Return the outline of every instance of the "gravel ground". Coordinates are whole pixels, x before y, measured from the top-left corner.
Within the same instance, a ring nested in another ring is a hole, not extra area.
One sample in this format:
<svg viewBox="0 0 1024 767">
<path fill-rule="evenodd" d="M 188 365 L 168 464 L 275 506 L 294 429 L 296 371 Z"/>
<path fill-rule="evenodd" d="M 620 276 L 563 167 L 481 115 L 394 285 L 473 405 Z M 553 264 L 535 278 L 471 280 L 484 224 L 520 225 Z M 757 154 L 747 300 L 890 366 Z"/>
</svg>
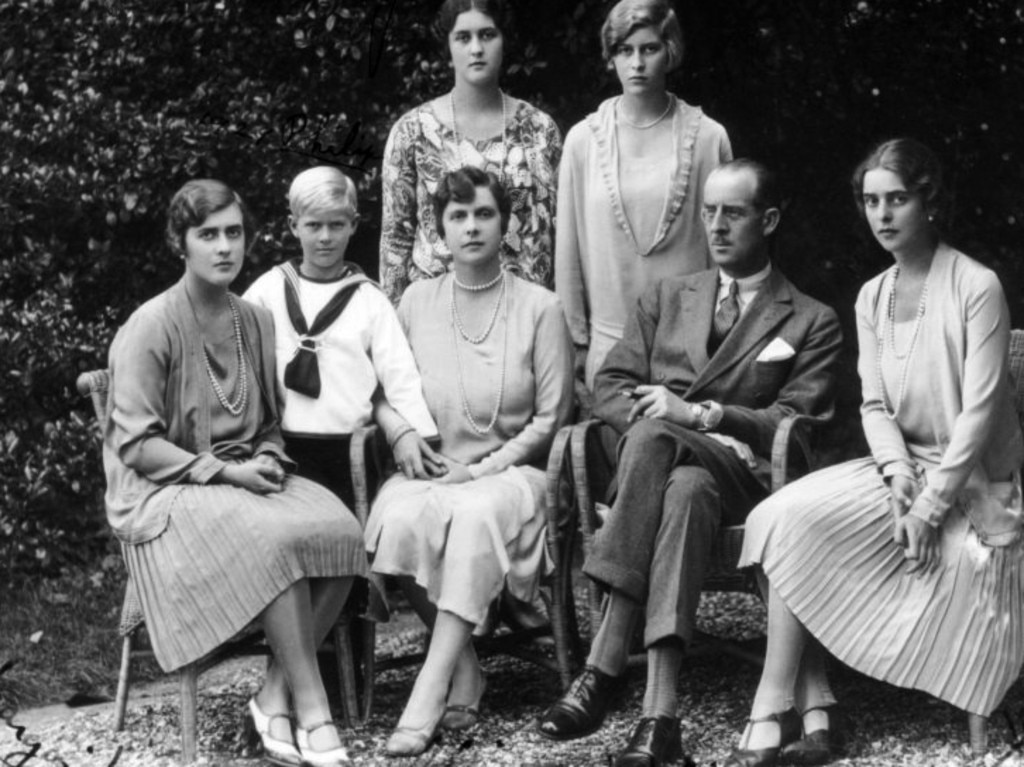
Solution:
<svg viewBox="0 0 1024 767">
<path fill-rule="evenodd" d="M 645 672 L 642 666 L 630 669 L 630 693 L 613 711 L 601 732 L 570 743 L 552 744 L 533 733 L 534 718 L 560 693 L 557 677 L 537 667 L 500 656 L 483 661 L 489 684 L 481 724 L 459 736 L 446 735 L 440 744 L 418 759 L 388 760 L 382 749 L 405 701 L 416 669 L 410 668 L 381 673 L 377 681 L 375 710 L 368 724 L 347 733 L 354 764 L 399 767 L 457 765 L 577 766 L 609 764 L 628 738 L 641 706 Z M 987 767 L 1024 765 L 1024 761 L 1012 745 L 1018 734 L 1024 735 L 1024 693 L 1018 683 L 1011 691 L 1003 708 L 1012 714 L 1017 733 L 1011 731 L 1003 714 L 993 718 L 990 733 L 991 752 L 972 760 L 967 745 L 966 715 L 923 694 L 898 689 L 869 680 L 846 669 L 835 668 L 832 681 L 853 725 L 851 750 L 847 758 L 834 764 L 913 767 Z M 173 695 L 130 707 L 125 732 L 110 733 L 110 707 L 29 728 L 18 743 L 10 726 L 0 733 L 0 765 L 27 766 L 64 763 L 72 767 L 107 767 L 111 765 L 161 767 L 180 764 L 177 702 Z M 722 654 L 708 653 L 689 659 L 682 673 L 680 707 L 684 742 L 700 766 L 722 765 L 747 714 L 760 670 Z M 256 690 L 260 674 L 259 660 L 200 683 L 199 765 L 260 765 L 257 749 L 242 736 L 241 717 L 247 698 Z M 763 630 L 765 612 L 757 600 L 742 595 L 705 595 L 700 626 L 710 633 L 733 638 L 751 637 Z M 407 629 L 384 638 L 393 646 L 417 646 L 422 632 Z"/>
</svg>

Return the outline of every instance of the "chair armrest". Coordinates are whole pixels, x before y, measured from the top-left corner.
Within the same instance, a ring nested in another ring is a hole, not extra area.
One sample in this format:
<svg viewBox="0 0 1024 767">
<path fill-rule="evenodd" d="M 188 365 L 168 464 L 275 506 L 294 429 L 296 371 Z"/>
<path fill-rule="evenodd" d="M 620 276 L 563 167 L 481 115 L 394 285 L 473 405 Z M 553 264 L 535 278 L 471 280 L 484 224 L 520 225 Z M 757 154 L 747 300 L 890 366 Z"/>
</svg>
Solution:
<svg viewBox="0 0 1024 767">
<path fill-rule="evenodd" d="M 576 509 L 571 507 L 571 503 L 567 504 L 564 490 L 566 481 L 571 481 L 570 439 L 573 425 L 562 426 L 556 434 L 548 457 L 545 481 L 545 511 L 549 535 L 555 534 L 573 519 Z"/>
<path fill-rule="evenodd" d="M 831 413 L 825 416 L 815 416 L 795 414 L 784 417 L 777 426 L 773 440 L 771 462 L 771 492 L 776 492 L 787 483 L 791 442 L 795 443 L 800 450 L 810 470 L 814 470 L 816 465 L 804 427 L 817 427 L 831 422 L 832 417 Z"/>
<path fill-rule="evenodd" d="M 600 477 L 594 469 L 606 459 L 600 452 L 600 441 L 599 430 L 604 422 L 598 419 L 590 419 L 572 426 L 571 440 L 571 463 L 574 487 L 580 516 L 580 526 L 586 541 L 592 537 L 598 526 L 599 522 L 596 512 L 597 501 L 605 497 L 611 477 Z"/>
<path fill-rule="evenodd" d="M 581 423 L 593 418 L 594 395 L 586 386 L 583 382 L 578 379 L 574 379 L 574 388 L 576 412 L 575 420 Z"/>
<path fill-rule="evenodd" d="M 78 376 L 76 383 L 77 390 L 81 395 L 90 397 L 96 419 L 98 436 L 101 440 L 106 426 L 107 416 L 107 408 L 109 385 L 109 372 L 105 369 L 97 369 L 84 372 Z"/>
<path fill-rule="evenodd" d="M 352 433 L 350 445 L 350 467 L 355 505 L 354 511 L 361 527 L 365 527 L 369 514 L 371 499 L 370 474 L 378 478 L 383 476 L 386 461 L 382 453 L 383 434 L 377 425 L 372 424 L 358 428 Z"/>
<path fill-rule="evenodd" d="M 546 521 L 546 531 L 545 544 L 549 558 L 557 572 L 562 563 L 564 542 L 567 536 L 571 537 L 572 532 L 569 526 L 576 524 L 577 509 L 571 483 L 571 465 L 569 448 L 572 426 L 564 426 L 557 432 L 548 457 L 545 481 L 545 499 L 544 510 Z"/>
</svg>

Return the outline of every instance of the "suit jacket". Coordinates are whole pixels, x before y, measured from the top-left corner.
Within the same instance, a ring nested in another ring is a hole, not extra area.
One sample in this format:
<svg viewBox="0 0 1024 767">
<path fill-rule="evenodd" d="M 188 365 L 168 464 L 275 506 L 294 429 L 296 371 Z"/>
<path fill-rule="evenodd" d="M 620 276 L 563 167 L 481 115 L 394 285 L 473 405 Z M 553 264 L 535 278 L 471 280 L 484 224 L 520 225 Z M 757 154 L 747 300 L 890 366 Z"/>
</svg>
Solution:
<svg viewBox="0 0 1024 767">
<path fill-rule="evenodd" d="M 715 401 L 723 406 L 724 416 L 715 430 L 748 444 L 758 458 L 757 476 L 767 477 L 774 433 L 780 420 L 793 413 L 826 417 L 833 412 L 835 369 L 842 345 L 842 333 L 834 310 L 800 292 L 775 268 L 715 354 L 709 360 L 707 348 L 717 301 L 718 269 L 713 269 L 680 278 L 664 280 L 641 296 L 623 337 L 610 352 L 595 381 L 595 414 L 621 433 L 629 428 L 627 417 L 633 402 L 621 394 L 640 384 L 663 385 L 688 402 Z M 756 359 L 776 337 L 786 342 L 796 353 L 788 359 L 768 362 Z"/>
</svg>

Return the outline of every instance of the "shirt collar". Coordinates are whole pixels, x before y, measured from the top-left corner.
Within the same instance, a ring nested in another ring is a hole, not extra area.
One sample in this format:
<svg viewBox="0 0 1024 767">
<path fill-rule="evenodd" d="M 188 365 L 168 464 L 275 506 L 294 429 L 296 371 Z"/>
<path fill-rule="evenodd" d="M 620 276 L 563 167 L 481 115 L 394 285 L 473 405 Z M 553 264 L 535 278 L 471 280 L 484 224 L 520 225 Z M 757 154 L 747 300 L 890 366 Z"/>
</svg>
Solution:
<svg viewBox="0 0 1024 767">
<path fill-rule="evenodd" d="M 770 275 L 772 270 L 771 261 L 764 268 L 752 275 L 736 279 L 729 276 L 720 270 L 719 275 L 720 293 L 727 293 L 733 281 L 738 282 L 738 292 L 743 293 L 752 293 L 757 291 Z"/>
</svg>

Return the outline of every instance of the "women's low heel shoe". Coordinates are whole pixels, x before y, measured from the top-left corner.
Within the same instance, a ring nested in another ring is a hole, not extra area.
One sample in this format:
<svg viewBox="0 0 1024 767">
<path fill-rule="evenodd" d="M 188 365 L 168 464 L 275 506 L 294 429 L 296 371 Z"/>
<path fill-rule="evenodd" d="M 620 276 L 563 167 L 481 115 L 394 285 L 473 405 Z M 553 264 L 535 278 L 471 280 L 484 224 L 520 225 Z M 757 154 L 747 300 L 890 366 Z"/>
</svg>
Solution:
<svg viewBox="0 0 1024 767">
<path fill-rule="evenodd" d="M 798 740 L 802 731 L 802 719 L 796 710 L 792 708 L 782 713 L 774 713 L 764 717 L 749 720 L 750 725 L 773 721 L 778 724 L 780 733 L 780 742 L 778 746 L 759 749 L 735 748 L 726 761 L 724 767 L 772 767 L 780 763 L 780 753 L 783 747 Z"/>
<path fill-rule="evenodd" d="M 844 755 L 848 728 L 839 708 L 835 705 L 826 707 L 814 707 L 808 710 L 822 710 L 828 714 L 828 728 L 818 729 L 805 734 L 801 739 L 784 747 L 779 757 L 787 764 L 804 766 L 826 764 Z"/>
<path fill-rule="evenodd" d="M 393 731 L 386 744 L 385 750 L 388 757 L 405 757 L 421 755 L 429 749 L 433 744 L 439 740 L 439 732 L 441 717 L 422 728 L 403 727 L 399 726 Z"/>
<path fill-rule="evenodd" d="M 267 761 L 279 767 L 297 767 L 302 764 L 302 759 L 293 741 L 286 741 L 273 737 L 270 731 L 271 723 L 276 719 L 284 719 L 291 730 L 291 719 L 285 714 L 274 714 L 268 715 L 261 711 L 254 696 L 248 703 L 248 707 L 252 724 L 261 741 L 265 757 Z"/>
<path fill-rule="evenodd" d="M 303 765 L 310 767 L 340 767 L 352 764 L 344 747 L 340 746 L 324 751 L 316 751 L 311 749 L 309 739 L 311 733 L 325 727 L 337 727 L 333 721 L 327 720 L 304 729 L 300 727 L 296 727 L 296 737 Z"/>
<path fill-rule="evenodd" d="M 465 705 L 461 704 L 455 704 L 447 705 L 441 721 L 441 728 L 454 731 L 467 729 L 477 724 L 480 718 L 480 706 L 486 687 L 486 680 L 481 685 L 480 692 L 475 703 Z"/>
</svg>

